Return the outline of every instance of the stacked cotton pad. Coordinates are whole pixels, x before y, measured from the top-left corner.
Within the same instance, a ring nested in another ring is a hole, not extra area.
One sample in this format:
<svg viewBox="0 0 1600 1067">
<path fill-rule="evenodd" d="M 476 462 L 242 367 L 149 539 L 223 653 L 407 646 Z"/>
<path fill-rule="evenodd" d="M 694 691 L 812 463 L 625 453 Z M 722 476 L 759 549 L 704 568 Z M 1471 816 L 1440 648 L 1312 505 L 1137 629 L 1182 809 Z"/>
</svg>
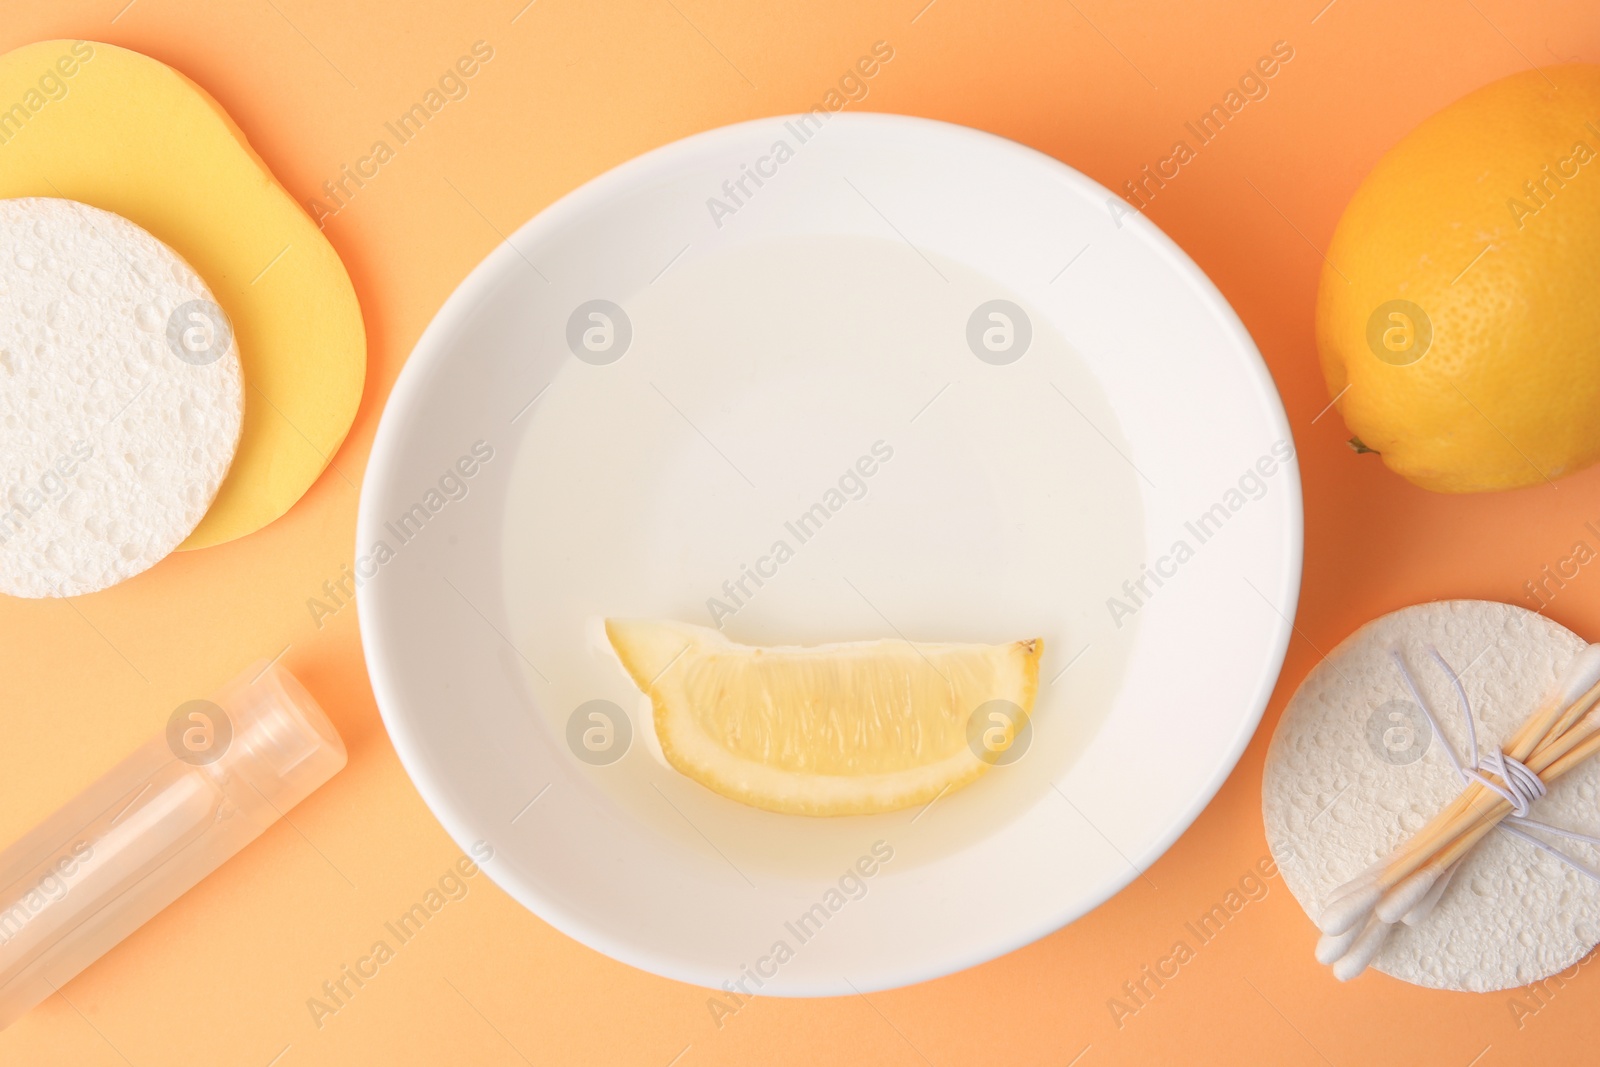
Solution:
<svg viewBox="0 0 1600 1067">
<path fill-rule="evenodd" d="M 136 225 L 111 213 L 63 198 L 0 199 L 0 592 L 23 597 L 72 596 L 101 589 L 139 573 L 167 555 L 195 528 L 216 495 L 238 446 L 243 412 L 243 386 L 239 358 L 227 320 L 205 285 L 176 253 Z"/>
<path fill-rule="evenodd" d="M 1486 753 L 1519 728 L 1586 644 L 1580 637 L 1530 610 L 1480 600 L 1415 605 L 1373 621 L 1348 638 L 1312 671 L 1285 709 L 1269 750 L 1263 785 L 1264 816 L 1270 847 L 1291 891 L 1310 916 L 1322 915 L 1335 890 L 1403 843 L 1463 790 L 1461 780 L 1410 693 L 1392 657 L 1398 650 L 1456 754 L 1469 751 L 1455 688 L 1428 652 L 1431 647 L 1459 674 L 1473 712 L 1479 748 Z M 1528 984 L 1569 967 L 1600 941 L 1600 882 L 1505 832 L 1494 832 L 1472 849 L 1433 908 L 1415 925 L 1397 924 L 1372 965 L 1387 974 L 1431 988 L 1488 991 Z M 1590 760 L 1551 784 L 1547 795 L 1533 803 L 1531 817 L 1552 825 L 1591 834 L 1600 829 L 1600 762 Z M 1600 869 L 1600 850 L 1571 840 L 1549 839 L 1575 860 Z M 1307 954 L 1316 936 L 1308 930 Z"/>
</svg>

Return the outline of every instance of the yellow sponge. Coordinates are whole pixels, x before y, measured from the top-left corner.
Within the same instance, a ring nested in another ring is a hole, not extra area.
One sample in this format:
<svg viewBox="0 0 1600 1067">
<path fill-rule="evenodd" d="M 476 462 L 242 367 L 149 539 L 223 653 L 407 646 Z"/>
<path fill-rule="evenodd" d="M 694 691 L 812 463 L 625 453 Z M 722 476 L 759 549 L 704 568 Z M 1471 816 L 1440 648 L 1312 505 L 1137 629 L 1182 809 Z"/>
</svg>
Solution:
<svg viewBox="0 0 1600 1067">
<path fill-rule="evenodd" d="M 319 229 L 278 183 L 216 101 L 180 73 L 146 56 L 104 43 L 47 40 L 0 55 L 0 198 L 40 196 L 70 198 L 124 216 L 172 247 L 201 275 L 232 322 L 246 385 L 244 422 L 237 454 L 214 503 L 182 548 L 203 548 L 249 534 L 284 514 L 318 477 L 347 434 L 362 395 L 367 346 L 359 305 L 344 266 Z"/>
</svg>

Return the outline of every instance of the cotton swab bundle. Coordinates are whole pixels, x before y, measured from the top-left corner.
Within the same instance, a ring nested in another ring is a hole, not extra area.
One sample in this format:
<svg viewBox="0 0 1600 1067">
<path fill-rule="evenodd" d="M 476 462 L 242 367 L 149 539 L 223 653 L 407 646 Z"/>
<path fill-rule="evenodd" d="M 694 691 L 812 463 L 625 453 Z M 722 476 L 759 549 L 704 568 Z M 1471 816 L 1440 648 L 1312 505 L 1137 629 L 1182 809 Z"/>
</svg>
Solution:
<svg viewBox="0 0 1600 1067">
<path fill-rule="evenodd" d="M 1463 767 L 1449 748 L 1397 653 L 1396 662 L 1465 784 L 1463 792 L 1388 857 L 1338 888 L 1328 899 L 1317 921 L 1322 934 L 1315 954 L 1343 982 L 1363 972 L 1382 948 L 1395 922 L 1416 925 L 1425 919 L 1471 848 L 1510 815 L 1525 816 L 1531 803 L 1544 795 L 1549 784 L 1600 751 L 1600 713 L 1592 714 L 1600 700 L 1600 645 L 1590 645 L 1576 656 L 1556 689 L 1507 740 L 1504 747 L 1478 763 L 1475 728 L 1458 678 L 1435 652 L 1434 657 L 1449 674 L 1461 697 L 1474 766 Z"/>
</svg>

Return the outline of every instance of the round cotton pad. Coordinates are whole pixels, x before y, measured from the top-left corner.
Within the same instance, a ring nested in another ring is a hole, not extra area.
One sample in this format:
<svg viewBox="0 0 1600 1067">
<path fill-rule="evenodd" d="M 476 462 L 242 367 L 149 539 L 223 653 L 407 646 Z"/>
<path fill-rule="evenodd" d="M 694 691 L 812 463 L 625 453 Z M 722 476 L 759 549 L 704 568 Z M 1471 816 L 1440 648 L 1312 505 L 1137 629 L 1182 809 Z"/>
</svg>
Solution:
<svg viewBox="0 0 1600 1067">
<path fill-rule="evenodd" d="M 1269 846 L 1290 890 L 1311 917 L 1320 914 L 1335 889 L 1406 840 L 1462 791 L 1461 781 L 1407 689 L 1390 651 L 1399 650 L 1458 758 L 1470 762 L 1464 722 L 1450 678 L 1428 654 L 1432 646 L 1460 676 L 1473 712 L 1481 756 L 1518 728 L 1556 686 L 1561 672 L 1586 643 L 1574 633 L 1529 610 L 1487 601 L 1449 601 L 1413 606 L 1382 617 L 1354 632 L 1308 675 L 1283 712 L 1268 753 L 1263 784 L 1264 817 Z M 1387 974 L 1426 987 L 1482 992 L 1524 985 L 1570 967 L 1600 939 L 1600 883 L 1505 832 L 1495 831 L 1466 857 L 1431 913 L 1415 927 L 1397 924 L 1372 966 Z M 1532 819 L 1587 834 L 1600 833 L 1600 762 L 1590 761 L 1557 780 L 1529 812 Z M 1532 831 L 1592 869 L 1600 869 L 1600 849 Z M 1303 951 L 1311 955 L 1317 935 L 1308 923 Z"/>
<path fill-rule="evenodd" d="M 0 199 L 0 592 L 23 597 L 72 596 L 105 588 L 146 569 L 173 550 L 196 527 L 217 492 L 238 445 L 243 409 L 242 375 L 231 328 L 208 289 L 178 255 L 139 227 L 118 216 L 65 198 Z"/>
</svg>

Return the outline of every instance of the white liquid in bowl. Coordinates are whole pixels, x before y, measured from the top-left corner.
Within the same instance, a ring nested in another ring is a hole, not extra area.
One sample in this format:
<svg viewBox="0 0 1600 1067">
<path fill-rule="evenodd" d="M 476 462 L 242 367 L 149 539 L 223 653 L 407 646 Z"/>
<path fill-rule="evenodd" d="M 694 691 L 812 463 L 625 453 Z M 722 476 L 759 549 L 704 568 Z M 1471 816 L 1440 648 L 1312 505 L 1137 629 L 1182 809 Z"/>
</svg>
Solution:
<svg viewBox="0 0 1600 1067">
<path fill-rule="evenodd" d="M 632 717 L 632 748 L 614 764 L 591 767 L 572 757 L 603 803 L 696 851 L 710 844 L 746 876 L 828 877 L 915 816 L 917 834 L 895 834 L 897 870 L 946 855 L 984 836 L 1036 802 L 1091 740 L 1120 683 L 1137 620 L 1108 627 L 1105 596 L 1146 561 L 1139 476 L 1101 389 L 1059 333 L 1023 300 L 970 269 L 894 241 L 851 236 L 773 239 L 685 256 L 638 293 L 619 297 L 633 334 L 623 357 L 605 366 L 569 359 L 526 415 L 504 522 L 504 592 L 512 639 L 526 660 L 510 658 L 530 707 L 563 752 L 573 709 L 594 698 L 614 701 Z M 919 813 L 821 819 L 765 813 L 719 797 L 668 768 L 655 747 L 648 702 L 629 681 L 605 642 L 600 623 L 607 616 L 674 618 L 722 628 L 732 639 L 751 644 L 806 644 L 900 636 L 915 641 L 1008 641 L 1041 635 L 1047 643 L 1031 743 L 1023 757 Z M 994 298 L 1014 301 L 1028 312 L 1032 336 L 1023 357 L 1003 366 L 980 360 L 968 344 L 968 318 Z"/>
</svg>

